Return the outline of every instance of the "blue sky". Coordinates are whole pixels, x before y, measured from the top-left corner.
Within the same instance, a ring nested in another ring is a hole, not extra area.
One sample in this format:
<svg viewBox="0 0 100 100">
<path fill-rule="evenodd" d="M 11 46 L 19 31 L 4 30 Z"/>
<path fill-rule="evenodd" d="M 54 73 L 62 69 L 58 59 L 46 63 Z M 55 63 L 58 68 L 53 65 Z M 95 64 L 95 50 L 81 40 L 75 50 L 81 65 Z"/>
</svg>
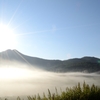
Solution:
<svg viewBox="0 0 100 100">
<path fill-rule="evenodd" d="M 14 31 L 14 34 L 16 34 L 16 37 L 17 45 L 15 45 L 14 49 L 16 49 L 24 54 L 36 57 L 38 57 L 46 59 L 59 59 L 63 60 L 71 58 L 79 58 L 85 56 L 92 56 L 99 57 L 100 59 L 100 0 L 0 0 L 0 23 L 2 23 L 6 24 L 11 27 Z"/>
</svg>

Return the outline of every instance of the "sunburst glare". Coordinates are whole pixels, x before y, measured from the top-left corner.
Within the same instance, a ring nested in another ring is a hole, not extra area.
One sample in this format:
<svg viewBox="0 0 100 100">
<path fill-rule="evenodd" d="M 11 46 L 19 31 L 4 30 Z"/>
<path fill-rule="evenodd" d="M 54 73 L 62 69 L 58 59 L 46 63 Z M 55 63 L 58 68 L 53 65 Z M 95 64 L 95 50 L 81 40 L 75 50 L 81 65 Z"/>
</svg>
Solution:
<svg viewBox="0 0 100 100">
<path fill-rule="evenodd" d="M 12 29 L 8 26 L 4 24 L 1 23 L 0 26 L 0 51 L 2 51 L 8 49 L 14 49 L 16 46 L 17 41 L 16 40 L 16 35 L 14 33 L 13 29 Z"/>
</svg>

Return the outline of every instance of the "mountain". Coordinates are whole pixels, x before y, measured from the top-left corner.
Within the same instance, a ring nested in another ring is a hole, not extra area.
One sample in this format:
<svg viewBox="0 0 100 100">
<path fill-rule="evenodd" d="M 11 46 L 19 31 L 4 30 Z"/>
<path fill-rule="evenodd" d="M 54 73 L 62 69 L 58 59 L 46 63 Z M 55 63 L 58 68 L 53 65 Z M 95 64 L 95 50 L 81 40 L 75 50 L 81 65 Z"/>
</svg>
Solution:
<svg viewBox="0 0 100 100">
<path fill-rule="evenodd" d="M 76 58 L 67 60 L 60 61 L 62 60 L 51 60 L 43 59 L 35 57 L 31 57 L 23 54 L 16 50 L 9 50 L 11 49 L 7 50 L 2 52 L 0 52 L 0 63 L 4 61 L 6 61 L 15 62 L 13 61 L 19 62 L 25 64 L 27 64 L 29 66 L 36 66 L 34 67 L 39 68 L 47 71 L 60 72 L 90 72 L 88 73 L 93 72 L 100 72 L 100 59 L 95 57 L 85 57 L 78 59 L 80 58 Z"/>
</svg>

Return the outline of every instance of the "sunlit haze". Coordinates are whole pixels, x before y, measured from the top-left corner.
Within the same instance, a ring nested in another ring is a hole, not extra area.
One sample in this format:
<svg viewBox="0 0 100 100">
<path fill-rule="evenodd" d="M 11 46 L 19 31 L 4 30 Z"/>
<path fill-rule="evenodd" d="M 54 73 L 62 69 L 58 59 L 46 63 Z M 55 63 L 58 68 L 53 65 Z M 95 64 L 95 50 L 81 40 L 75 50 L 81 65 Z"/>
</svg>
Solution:
<svg viewBox="0 0 100 100">
<path fill-rule="evenodd" d="M 34 70 L 34 66 L 33 69 L 29 68 L 29 67 L 22 64 L 17 65 L 19 66 L 9 66 L 9 68 L 2 66 L 0 69 L 0 90 L 3 92 L 0 92 L 0 96 L 25 96 L 32 95 L 32 96 L 39 93 L 42 97 L 43 93 L 43 92 L 47 94 L 48 90 L 47 92 L 48 88 L 49 88 L 52 93 L 55 93 L 55 87 L 57 88 L 59 93 L 61 92 L 60 89 L 65 90 L 66 87 L 70 87 L 75 86 L 79 81 L 82 84 L 84 81 L 91 85 L 93 83 L 98 86 L 100 86 L 100 75 L 95 73 L 88 74 L 84 73 L 76 72 L 75 74 L 74 72 L 68 73 L 58 73 L 48 72 L 40 70 Z M 19 68 L 20 67 L 22 68 Z"/>
</svg>

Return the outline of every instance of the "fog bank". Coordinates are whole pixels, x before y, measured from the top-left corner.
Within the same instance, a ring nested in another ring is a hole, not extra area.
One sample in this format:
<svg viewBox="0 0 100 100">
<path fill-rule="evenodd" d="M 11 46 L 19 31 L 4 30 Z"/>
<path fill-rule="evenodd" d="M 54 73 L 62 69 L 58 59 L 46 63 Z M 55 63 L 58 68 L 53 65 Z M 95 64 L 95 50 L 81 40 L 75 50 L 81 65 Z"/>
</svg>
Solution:
<svg viewBox="0 0 100 100">
<path fill-rule="evenodd" d="M 94 83 L 95 84 L 99 86 L 100 86 L 100 74 L 93 73 L 89 74 L 77 72 L 65 73 L 58 73 L 48 72 L 41 70 L 37 69 L 34 67 L 28 67 L 30 66 L 20 64 L 18 65 L 14 64 L 16 65 L 10 66 L 0 66 L 0 96 L 25 96 L 37 94 L 39 93 L 41 95 L 44 93 L 42 92 L 47 93 L 49 88 L 52 91 L 50 92 L 55 92 L 55 86 L 60 92 L 60 87 L 63 90 L 65 90 L 66 87 L 71 87 L 77 84 L 78 82 L 83 83 L 84 81 L 90 85 Z"/>
</svg>

